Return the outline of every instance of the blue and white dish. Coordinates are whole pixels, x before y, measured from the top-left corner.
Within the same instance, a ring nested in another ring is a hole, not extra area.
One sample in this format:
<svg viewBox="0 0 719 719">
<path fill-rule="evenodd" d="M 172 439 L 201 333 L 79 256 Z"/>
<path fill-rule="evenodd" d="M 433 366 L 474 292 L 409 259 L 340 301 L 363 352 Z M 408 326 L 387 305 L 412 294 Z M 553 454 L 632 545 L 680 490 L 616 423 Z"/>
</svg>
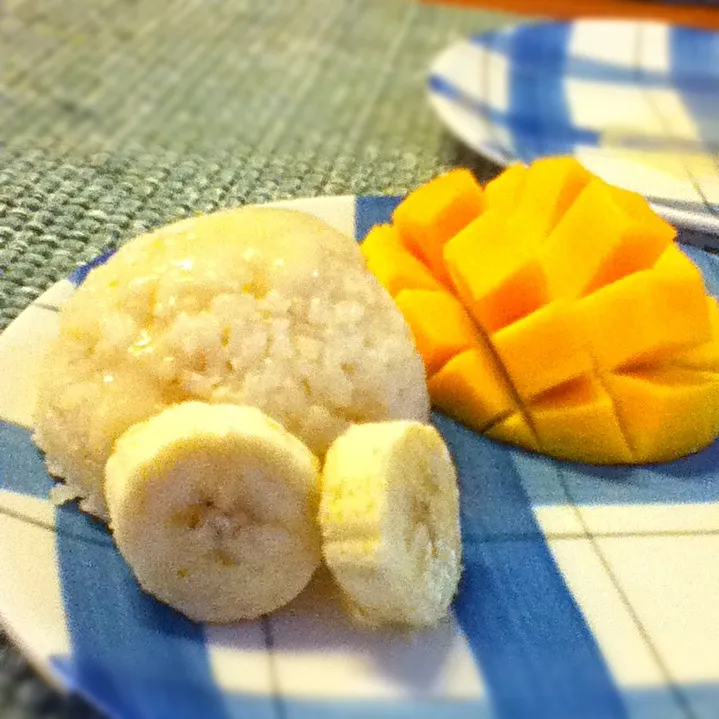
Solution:
<svg viewBox="0 0 719 719">
<path fill-rule="evenodd" d="M 590 170 L 613 184 L 644 194 L 661 214 L 676 225 L 719 235 L 719 33 L 656 22 L 584 20 L 516 25 L 458 41 L 440 54 L 431 65 L 428 81 L 430 102 L 447 128 L 467 145 L 501 165 L 531 161 L 547 155 L 574 155 Z"/>
<path fill-rule="evenodd" d="M 434 420 L 455 455 L 461 482 L 465 573 L 450 617 L 434 630 L 413 634 L 357 629 L 345 618 L 324 573 L 290 606 L 260 621 L 221 627 L 194 624 L 141 592 L 104 526 L 69 505 L 57 508 L 47 498 L 52 483 L 30 438 L 36 379 L 45 350 L 57 331 L 58 310 L 88 273 L 84 267 L 40 296 L 0 337 L 0 617 L 5 628 L 45 677 L 64 689 L 78 692 L 117 719 L 241 719 L 514 719 L 518 717 L 632 719 L 708 719 L 719 717 L 719 441 L 699 454 L 670 464 L 629 468 L 597 468 L 549 460 L 487 440 L 436 413 Z M 376 222 L 386 222 L 398 198 L 336 197 L 282 203 L 318 216 L 360 240 Z M 714 294 L 719 293 L 719 257 L 687 247 Z"/>
</svg>

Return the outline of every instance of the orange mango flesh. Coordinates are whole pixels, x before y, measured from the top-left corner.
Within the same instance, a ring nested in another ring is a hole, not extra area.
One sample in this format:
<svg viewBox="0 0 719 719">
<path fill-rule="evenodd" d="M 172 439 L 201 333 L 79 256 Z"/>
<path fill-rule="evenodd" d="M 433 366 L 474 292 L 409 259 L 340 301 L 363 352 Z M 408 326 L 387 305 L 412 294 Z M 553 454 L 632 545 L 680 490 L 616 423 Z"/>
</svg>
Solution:
<svg viewBox="0 0 719 719">
<path fill-rule="evenodd" d="M 492 335 L 492 343 L 514 386 L 521 397 L 528 399 L 591 371 L 592 367 L 591 359 L 585 348 L 582 330 L 572 304 L 563 300 L 557 300 Z"/>
<path fill-rule="evenodd" d="M 626 213 L 631 216 L 638 222 L 644 225 L 650 232 L 655 233 L 659 232 L 668 234 L 669 238 L 673 239 L 676 233 L 674 229 L 669 223 L 654 212 L 644 197 L 634 192 L 610 185 L 606 185 L 615 203 Z"/>
<path fill-rule="evenodd" d="M 594 378 L 582 378 L 552 390 L 530 403 L 529 414 L 541 445 L 547 453 L 560 458 L 597 464 L 609 455 L 617 462 L 631 462 L 632 454 L 610 396 Z"/>
<path fill-rule="evenodd" d="M 557 157 L 547 159 L 533 163 L 527 170 L 514 212 L 515 220 L 532 232 L 544 237 L 553 229 L 580 192 L 593 176 L 572 158 Z"/>
<path fill-rule="evenodd" d="M 431 270 L 442 283 L 452 286 L 444 265 L 442 252 L 444 244 L 474 219 L 480 215 L 484 208 L 483 190 L 470 171 L 461 169 L 451 171 L 431 181 L 413 192 L 395 209 L 392 219 L 406 247 Z"/>
<path fill-rule="evenodd" d="M 368 234 L 361 247 L 366 260 L 368 269 L 377 277 L 380 282 L 393 296 L 403 289 L 420 289 L 441 291 L 443 287 L 420 261 L 406 250 L 401 243 L 397 230 L 392 225 L 377 225 Z"/>
<path fill-rule="evenodd" d="M 606 384 L 614 399 L 620 420 L 625 429 L 636 460 L 640 462 L 666 461 L 703 448 L 715 439 L 719 430 L 719 417 L 715 408 L 719 405 L 719 375 L 715 373 L 702 373 L 675 367 L 657 368 L 648 367 L 624 374 L 614 373 L 606 377 Z"/>
<path fill-rule="evenodd" d="M 502 328 L 538 309 L 550 300 L 546 274 L 536 255 L 533 237 L 523 236 L 497 212 L 488 210 L 449 241 L 444 248 L 444 259 L 455 287 L 460 297 L 480 326 L 490 333 Z"/>
<path fill-rule="evenodd" d="M 523 412 L 518 411 L 497 423 L 485 431 L 485 435 L 493 439 L 515 445 L 530 451 L 540 451 L 540 446 L 535 433 Z"/>
<path fill-rule="evenodd" d="M 371 234 L 363 254 L 408 321 L 427 369 L 430 397 L 437 408 L 489 437 L 558 458 L 600 464 L 657 462 L 675 459 L 705 447 L 719 435 L 719 304 L 707 294 L 700 272 L 674 242 L 675 232 L 639 195 L 603 183 L 570 158 L 550 158 L 529 166 L 512 166 L 478 193 L 465 173 L 450 173 L 410 194 L 395 213 L 393 228 Z"/>
<path fill-rule="evenodd" d="M 601 289 L 577 303 L 597 366 L 603 370 L 639 363 L 668 352 L 709 341 L 711 330 L 703 282 L 700 274 L 684 254 L 674 246 L 670 246 L 653 268 L 637 272 Z"/>
<path fill-rule="evenodd" d="M 366 260 L 378 255 L 387 254 L 391 252 L 406 252 L 397 228 L 390 224 L 380 224 L 372 227 L 360 245 L 360 249 Z"/>
<path fill-rule="evenodd" d="M 428 379 L 428 388 L 437 408 L 453 416 L 474 429 L 481 432 L 517 409 L 517 404 L 513 399 L 511 389 L 496 358 L 485 341 L 475 347 L 454 356 L 438 371 Z M 482 382 L 477 382 L 478 377 L 482 378 Z"/>
<path fill-rule="evenodd" d="M 462 305 L 455 297 L 446 292 L 410 289 L 403 289 L 396 295 L 395 302 L 404 316 L 414 336 L 416 347 L 424 359 L 426 371 L 430 375 L 458 353 L 480 343 L 481 339 L 478 330 Z"/>
<path fill-rule="evenodd" d="M 547 273 L 552 295 L 556 297 L 579 298 L 653 264 L 672 242 L 673 231 L 670 226 L 658 223 L 649 225 L 626 213 L 615 201 L 608 186 L 600 180 L 593 180 L 585 187 L 548 237 L 541 253 L 543 265 Z M 592 241 L 587 241 L 587 229 L 591 227 Z"/>
<path fill-rule="evenodd" d="M 710 337 L 708 341 L 677 353 L 673 357 L 673 364 L 677 366 L 709 372 L 719 372 L 719 305 L 714 297 L 708 297 L 707 304 L 710 326 Z"/>
<path fill-rule="evenodd" d="M 486 205 L 503 216 L 509 215 L 517 202 L 524 185 L 527 169 L 524 165 L 517 164 L 511 166 L 491 181 L 485 187 L 485 195 Z"/>
</svg>

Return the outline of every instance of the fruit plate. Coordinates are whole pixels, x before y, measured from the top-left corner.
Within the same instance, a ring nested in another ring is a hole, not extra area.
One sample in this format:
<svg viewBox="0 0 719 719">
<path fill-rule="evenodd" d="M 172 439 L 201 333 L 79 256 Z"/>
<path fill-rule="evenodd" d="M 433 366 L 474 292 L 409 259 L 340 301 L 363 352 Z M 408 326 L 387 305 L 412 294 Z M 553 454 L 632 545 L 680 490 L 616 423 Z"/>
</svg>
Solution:
<svg viewBox="0 0 719 719">
<path fill-rule="evenodd" d="M 413 634 L 355 628 L 344 616 L 331 581 L 322 571 L 292 604 L 263 620 L 228 626 L 204 626 L 189 621 L 141 592 L 103 525 L 80 513 L 74 505 L 53 506 L 47 496 L 52 484 L 30 434 L 37 373 L 45 349 L 57 331 L 58 309 L 91 269 L 85 266 L 41 296 L 0 336 L 0 615 L 8 632 L 47 679 L 66 690 L 81 694 L 113 717 L 373 718 L 408 717 L 443 719 L 526 717 L 719 717 L 719 579 L 719 442 L 688 458 L 665 465 L 599 468 L 550 460 L 485 439 L 437 413 L 432 417 L 453 452 L 460 476 L 465 572 L 450 616 L 435 629 Z M 335 197 L 281 203 L 316 215 L 361 240 L 373 224 L 387 221 L 399 198 Z M 719 294 L 719 258 L 696 248 L 684 248 L 704 272 L 710 292 Z"/>
<path fill-rule="evenodd" d="M 455 42 L 436 57 L 429 70 L 428 85 L 430 103 L 448 129 L 470 147 L 501 165 L 532 161 L 545 155 L 574 155 L 591 171 L 609 182 L 643 194 L 673 224 L 719 235 L 719 174 L 716 154 L 719 144 L 719 33 L 654 22 L 582 20 L 515 25 Z M 719 238 L 708 238 L 707 244 L 719 248 Z"/>
</svg>

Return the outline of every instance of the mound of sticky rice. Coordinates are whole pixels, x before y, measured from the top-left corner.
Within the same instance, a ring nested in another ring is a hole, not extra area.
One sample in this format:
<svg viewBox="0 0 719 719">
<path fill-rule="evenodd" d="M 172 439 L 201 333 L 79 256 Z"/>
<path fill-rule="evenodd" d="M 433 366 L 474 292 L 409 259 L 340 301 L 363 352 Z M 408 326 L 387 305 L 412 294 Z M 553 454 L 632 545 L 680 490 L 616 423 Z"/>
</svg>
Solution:
<svg viewBox="0 0 719 719">
<path fill-rule="evenodd" d="M 59 337 L 50 352 L 40 382 L 34 440 L 45 453 L 49 472 L 66 481 L 58 499 L 80 497 L 82 509 L 107 519 L 103 490 L 104 468 L 117 438 L 129 427 L 176 403 L 193 399 L 209 402 L 253 405 L 270 415 L 322 457 L 330 443 L 352 423 L 390 419 L 428 420 L 429 404 L 423 365 L 404 320 L 391 299 L 366 268 L 356 243 L 316 218 L 295 211 L 264 208 L 243 208 L 185 220 L 131 240 L 103 266 L 96 268 L 61 311 Z"/>
</svg>

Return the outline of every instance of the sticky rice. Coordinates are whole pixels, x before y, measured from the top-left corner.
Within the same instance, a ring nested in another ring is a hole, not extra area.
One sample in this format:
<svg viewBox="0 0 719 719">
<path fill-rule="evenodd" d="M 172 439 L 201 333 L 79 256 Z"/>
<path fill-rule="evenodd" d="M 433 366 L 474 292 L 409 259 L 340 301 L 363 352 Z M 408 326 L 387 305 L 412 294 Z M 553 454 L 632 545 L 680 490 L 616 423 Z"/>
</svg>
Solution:
<svg viewBox="0 0 719 719">
<path fill-rule="evenodd" d="M 322 457 L 330 443 L 352 423 L 390 419 L 428 420 L 429 403 L 423 366 L 407 326 L 388 294 L 367 270 L 356 243 L 316 218 L 291 210 L 243 208 L 185 220 L 131 240 L 104 265 L 94 270 L 61 312 L 59 338 L 50 351 L 40 383 L 34 438 L 45 454 L 49 471 L 65 481 L 60 498 L 80 497 L 82 509 L 108 519 L 103 490 L 104 467 L 117 438 L 130 426 L 173 404 L 187 400 L 254 405 L 270 415 Z"/>
</svg>

